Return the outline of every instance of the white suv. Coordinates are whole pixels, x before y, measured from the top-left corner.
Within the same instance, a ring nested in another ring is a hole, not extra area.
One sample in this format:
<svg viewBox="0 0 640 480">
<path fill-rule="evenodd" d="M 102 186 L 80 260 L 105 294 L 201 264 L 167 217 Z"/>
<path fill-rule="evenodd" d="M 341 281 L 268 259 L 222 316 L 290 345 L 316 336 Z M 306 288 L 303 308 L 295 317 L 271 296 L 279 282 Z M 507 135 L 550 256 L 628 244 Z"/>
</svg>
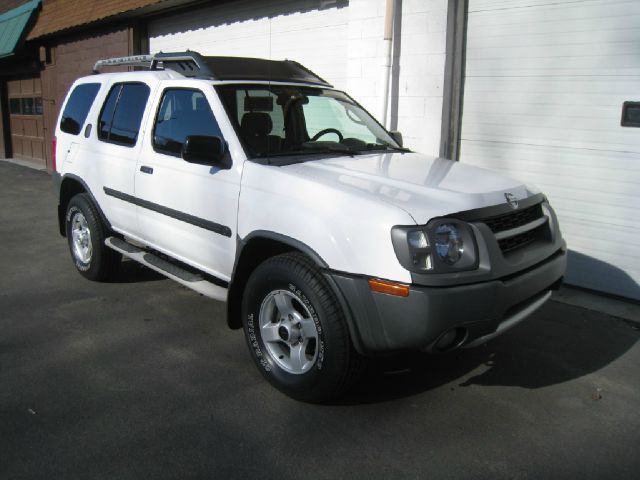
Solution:
<svg viewBox="0 0 640 480">
<path fill-rule="evenodd" d="M 125 73 L 97 74 L 79 79 L 73 85 L 62 108 L 56 132 L 54 175 L 59 193 L 59 232 L 67 237 L 73 261 L 82 275 L 95 281 L 111 277 L 124 255 L 212 298 L 227 302 L 229 327 L 244 328 L 246 340 L 259 370 L 273 385 L 290 396 L 307 401 L 326 401 L 341 393 L 361 371 L 363 357 L 413 349 L 440 352 L 480 344 L 518 322 L 540 307 L 562 280 L 566 263 L 566 249 L 555 214 L 543 194 L 511 178 L 444 159 L 424 156 L 403 148 L 400 133 L 387 131 L 354 100 L 296 62 L 227 57 L 203 57 L 192 51 L 106 60 L 95 65 L 139 65 L 148 70 Z"/>
</svg>

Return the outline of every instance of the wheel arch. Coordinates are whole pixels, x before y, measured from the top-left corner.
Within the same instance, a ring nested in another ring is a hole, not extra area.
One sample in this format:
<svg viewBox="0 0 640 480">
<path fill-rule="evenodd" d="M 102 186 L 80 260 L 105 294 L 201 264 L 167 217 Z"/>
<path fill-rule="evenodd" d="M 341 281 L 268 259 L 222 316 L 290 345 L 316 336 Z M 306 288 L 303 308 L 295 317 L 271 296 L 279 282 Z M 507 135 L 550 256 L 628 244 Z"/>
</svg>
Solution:
<svg viewBox="0 0 640 480">
<path fill-rule="evenodd" d="M 230 283 L 227 304 L 227 324 L 232 329 L 242 329 L 241 306 L 245 286 L 252 272 L 260 263 L 273 256 L 289 252 L 298 252 L 304 254 L 323 272 L 329 272 L 329 266 L 317 252 L 307 245 L 291 237 L 274 232 L 261 230 L 252 232 L 243 239 L 237 238 L 236 259 Z M 353 318 L 353 314 L 342 292 L 334 280 L 329 274 L 324 276 L 342 308 L 346 319 L 350 335 L 355 348 L 360 353 L 365 353 Z"/>
<path fill-rule="evenodd" d="M 109 230 L 111 226 L 95 198 L 88 186 L 81 178 L 71 174 L 68 174 L 63 177 L 60 183 L 58 205 L 58 217 L 59 231 L 62 237 L 66 237 L 65 218 L 67 208 L 70 201 L 75 195 L 83 193 L 88 194 L 92 202 L 96 208 L 102 220 Z"/>
<path fill-rule="evenodd" d="M 282 234 L 264 230 L 252 232 L 243 239 L 237 238 L 236 258 L 231 280 L 229 284 L 229 289 L 227 305 L 227 322 L 230 328 L 235 329 L 242 328 L 242 321 L 240 317 L 241 302 L 247 280 L 254 269 L 261 263 L 267 259 L 277 255 L 293 251 L 297 251 L 306 255 L 321 269 L 327 268 L 326 262 L 312 249 L 300 241 Z"/>
</svg>

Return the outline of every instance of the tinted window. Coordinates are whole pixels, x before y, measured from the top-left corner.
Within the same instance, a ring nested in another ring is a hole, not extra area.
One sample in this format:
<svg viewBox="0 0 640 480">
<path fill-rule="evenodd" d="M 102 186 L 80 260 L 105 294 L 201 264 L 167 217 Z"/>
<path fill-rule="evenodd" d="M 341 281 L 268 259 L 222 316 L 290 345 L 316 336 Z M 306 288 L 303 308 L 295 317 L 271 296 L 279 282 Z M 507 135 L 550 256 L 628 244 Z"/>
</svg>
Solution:
<svg viewBox="0 0 640 480">
<path fill-rule="evenodd" d="M 112 87 L 102 108 L 98 123 L 98 138 L 102 140 L 108 140 L 110 128 L 117 101 L 121 90 L 121 84 L 116 86 Z"/>
<path fill-rule="evenodd" d="M 102 140 L 128 146 L 135 145 L 144 111 L 150 91 L 148 85 L 136 83 L 117 84 L 112 87 L 99 118 L 98 137 Z"/>
<path fill-rule="evenodd" d="M 73 90 L 64 110 L 61 120 L 60 128 L 64 132 L 76 135 L 79 133 L 85 121 L 91 106 L 101 85 L 94 83 L 79 85 Z"/>
<path fill-rule="evenodd" d="M 221 132 L 208 103 L 202 92 L 188 89 L 166 89 L 155 122 L 153 140 L 153 146 L 158 151 L 172 155 L 179 156 L 186 137 L 191 135 L 222 136 Z"/>
</svg>

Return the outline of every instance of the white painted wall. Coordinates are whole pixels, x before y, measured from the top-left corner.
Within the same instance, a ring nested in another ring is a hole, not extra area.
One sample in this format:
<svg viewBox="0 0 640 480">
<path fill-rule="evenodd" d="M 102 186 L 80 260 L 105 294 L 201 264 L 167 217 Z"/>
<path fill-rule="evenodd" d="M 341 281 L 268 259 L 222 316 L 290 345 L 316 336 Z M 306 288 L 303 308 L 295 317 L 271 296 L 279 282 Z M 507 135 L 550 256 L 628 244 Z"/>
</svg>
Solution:
<svg viewBox="0 0 640 480">
<path fill-rule="evenodd" d="M 318 0 L 245 0 L 226 5 L 214 6 L 173 15 L 149 22 L 150 52 L 192 49 L 206 55 L 228 55 L 297 60 L 339 88 L 347 91 L 376 117 L 380 118 L 382 101 L 383 31 L 385 0 L 352 0 L 348 1 Z M 421 152 L 437 155 L 440 141 L 443 77 L 444 72 L 446 12 L 447 0 L 397 0 L 401 14 L 399 42 L 396 48 L 397 75 L 392 83 L 390 114 L 395 114 L 391 124 L 402 132 L 407 146 Z"/>
<path fill-rule="evenodd" d="M 558 212 L 563 232 L 570 249 L 568 283 L 640 299 L 640 129 L 620 127 L 621 107 L 625 100 L 640 101 L 640 2 L 615 0 L 470 0 L 467 39 L 467 56 L 461 150 L 461 161 L 501 171 L 536 184 L 547 194 Z"/>
</svg>

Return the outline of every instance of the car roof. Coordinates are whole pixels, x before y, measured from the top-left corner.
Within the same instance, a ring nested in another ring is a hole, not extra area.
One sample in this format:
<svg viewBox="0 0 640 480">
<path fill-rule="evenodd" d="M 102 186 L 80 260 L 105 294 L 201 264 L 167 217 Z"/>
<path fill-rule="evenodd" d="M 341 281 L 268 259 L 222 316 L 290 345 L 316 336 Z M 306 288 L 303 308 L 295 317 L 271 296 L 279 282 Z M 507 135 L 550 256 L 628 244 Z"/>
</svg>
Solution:
<svg viewBox="0 0 640 480">
<path fill-rule="evenodd" d="M 185 52 L 172 52 L 107 59 L 96 62 L 93 73 L 97 73 L 101 68 L 107 66 L 121 66 L 125 65 L 149 68 L 148 73 L 157 72 L 176 72 L 178 77 L 171 75 L 170 79 L 183 77 L 224 82 L 274 82 L 291 83 L 327 87 L 333 87 L 327 81 L 299 63 L 292 60 L 272 60 L 256 58 L 219 56 L 203 56 L 196 52 L 187 51 Z M 160 80 L 162 77 L 156 76 Z"/>
</svg>

